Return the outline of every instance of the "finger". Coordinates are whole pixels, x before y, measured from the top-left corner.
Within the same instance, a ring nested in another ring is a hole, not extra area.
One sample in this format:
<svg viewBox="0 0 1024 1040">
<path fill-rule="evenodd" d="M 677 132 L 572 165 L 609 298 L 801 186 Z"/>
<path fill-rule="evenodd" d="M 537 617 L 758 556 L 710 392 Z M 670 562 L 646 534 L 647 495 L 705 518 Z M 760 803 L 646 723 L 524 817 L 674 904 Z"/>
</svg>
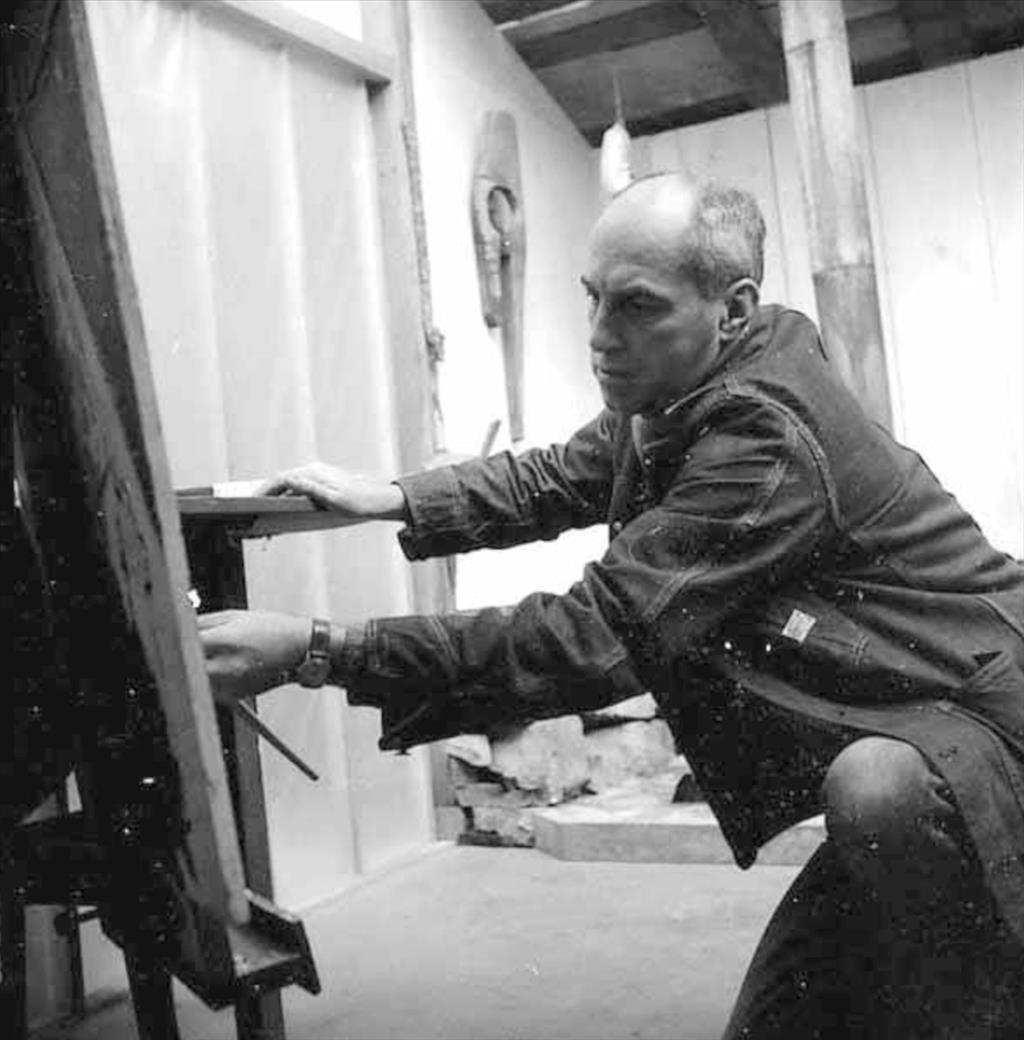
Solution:
<svg viewBox="0 0 1024 1040">
<path fill-rule="evenodd" d="M 318 479 L 316 473 L 302 472 L 292 473 L 288 479 L 288 490 L 284 493 L 291 493 L 305 496 L 321 507 L 331 507 L 333 503 L 333 488 Z"/>
<path fill-rule="evenodd" d="M 258 496 L 274 496 L 287 492 L 290 488 L 290 473 L 281 473 L 266 479 L 257 486 L 255 493 Z"/>
<path fill-rule="evenodd" d="M 327 468 L 323 462 L 313 461 L 300 466 L 284 470 L 265 479 L 257 488 L 257 494 L 270 495 L 293 493 L 308 493 L 307 487 L 315 487 L 318 476 L 322 478 Z"/>
<path fill-rule="evenodd" d="M 211 629 L 228 623 L 236 616 L 238 612 L 233 610 L 217 611 L 206 613 L 196 615 L 198 626 L 200 630 Z"/>
</svg>

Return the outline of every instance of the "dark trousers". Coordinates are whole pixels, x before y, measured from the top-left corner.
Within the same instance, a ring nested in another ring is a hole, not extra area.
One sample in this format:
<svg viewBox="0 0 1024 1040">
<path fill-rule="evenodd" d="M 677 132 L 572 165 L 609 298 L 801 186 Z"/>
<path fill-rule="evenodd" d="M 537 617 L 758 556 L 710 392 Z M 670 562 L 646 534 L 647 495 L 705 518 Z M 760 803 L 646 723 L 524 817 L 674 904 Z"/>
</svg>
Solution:
<svg viewBox="0 0 1024 1040">
<path fill-rule="evenodd" d="M 795 881 L 774 914 L 751 962 L 724 1040 L 1024 1040 L 1024 952 L 997 918 L 949 791 L 916 750 L 900 741 L 871 737 L 852 744 L 833 763 L 822 790 L 828 837 Z"/>
</svg>

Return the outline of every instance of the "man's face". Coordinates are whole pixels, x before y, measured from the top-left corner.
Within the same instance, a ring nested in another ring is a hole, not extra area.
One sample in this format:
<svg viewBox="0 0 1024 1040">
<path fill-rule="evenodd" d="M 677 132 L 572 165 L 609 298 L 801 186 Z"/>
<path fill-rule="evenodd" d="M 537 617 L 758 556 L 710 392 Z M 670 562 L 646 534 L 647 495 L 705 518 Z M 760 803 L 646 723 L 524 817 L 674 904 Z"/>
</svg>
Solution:
<svg viewBox="0 0 1024 1040">
<path fill-rule="evenodd" d="M 626 414 L 654 412 L 696 388 L 711 371 L 719 353 L 718 325 L 724 304 L 703 299 L 692 283 L 678 272 L 678 244 L 689 217 L 685 198 L 671 198 L 667 213 L 664 199 L 653 198 L 638 188 L 610 204 L 598 222 L 591 240 L 587 272 L 582 279 L 589 299 L 591 363 L 607 408 Z"/>
</svg>

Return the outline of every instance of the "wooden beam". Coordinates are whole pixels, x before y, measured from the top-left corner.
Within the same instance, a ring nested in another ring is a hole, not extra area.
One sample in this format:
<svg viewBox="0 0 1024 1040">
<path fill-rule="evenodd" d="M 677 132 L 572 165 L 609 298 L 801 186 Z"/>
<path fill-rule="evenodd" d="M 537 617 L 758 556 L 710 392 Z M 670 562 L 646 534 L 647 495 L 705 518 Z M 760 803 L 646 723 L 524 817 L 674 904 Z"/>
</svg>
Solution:
<svg viewBox="0 0 1024 1040">
<path fill-rule="evenodd" d="M 611 71 L 615 71 L 621 91 L 625 121 L 632 132 L 635 123 L 653 113 L 683 109 L 729 95 L 745 93 L 745 87 L 730 66 L 719 60 L 708 28 L 658 39 L 611 54 L 600 60 L 585 57 L 537 70 L 537 76 L 577 126 L 586 133 L 599 128 L 602 132 L 616 119 Z"/>
<path fill-rule="evenodd" d="M 573 0 L 480 0 L 480 4 L 493 22 L 500 27 L 509 23 L 513 23 L 537 14 L 564 7 L 573 6 Z"/>
<path fill-rule="evenodd" d="M 974 32 L 992 32 L 999 33 L 1015 26 L 1018 28 L 1024 25 L 1024 0 L 985 0 L 985 3 L 975 3 L 968 5 L 968 17 Z"/>
<path fill-rule="evenodd" d="M 629 131 L 635 137 L 641 137 L 683 127 L 712 121 L 749 111 L 754 107 L 746 93 L 728 93 L 706 100 L 698 101 L 692 104 L 648 111 L 629 117 Z M 581 126 L 581 130 L 588 143 L 599 148 L 607 123 Z"/>
<path fill-rule="evenodd" d="M 824 345 L 848 385 L 874 420 L 891 429 L 891 408 L 868 216 L 864 176 L 860 156 L 848 45 L 842 7 L 831 0 L 781 0 L 780 7 L 789 87 L 808 229 L 812 271 Z"/>
<path fill-rule="evenodd" d="M 922 68 L 929 68 L 941 64 L 968 58 L 974 54 L 974 47 L 966 0 L 899 0 L 899 11 Z"/>
<path fill-rule="evenodd" d="M 426 242 L 412 73 L 410 12 L 406 0 L 367 0 L 362 6 L 365 37 L 395 55 L 396 76 L 391 86 L 370 93 L 370 112 L 377 168 L 388 329 L 393 362 L 395 410 L 398 422 L 398 458 L 404 472 L 419 470 L 444 448 L 434 385 L 439 345 L 431 341 L 438 335 L 432 324 L 429 265 Z"/>
<path fill-rule="evenodd" d="M 717 46 L 725 59 L 733 68 L 739 80 L 744 83 L 754 107 L 765 107 L 785 101 L 787 91 L 785 62 L 780 42 L 772 32 L 754 0 L 697 0 L 694 4 L 702 23 L 707 25 Z"/>
<path fill-rule="evenodd" d="M 614 15 L 547 35 L 517 42 L 517 50 L 531 68 L 541 68 L 592 55 L 619 51 L 655 40 L 688 32 L 701 27 L 701 19 L 689 5 L 675 0 L 655 0 L 649 4 L 631 7 Z"/>
<path fill-rule="evenodd" d="M 370 114 L 378 176 L 381 253 L 394 408 L 398 426 L 399 466 L 406 472 L 422 469 L 443 446 L 435 372 L 439 343 L 430 318 L 429 279 L 419 169 L 412 70 L 412 28 L 407 0 L 363 0 L 361 9 L 366 40 L 396 56 L 396 78 L 391 86 L 370 92 Z M 453 572 L 446 559 L 421 562 L 410 567 L 412 610 L 422 613 L 439 613 L 454 610 Z M 429 756 L 434 807 L 454 804 L 443 744 L 430 747 Z"/>
<path fill-rule="evenodd" d="M 661 0 L 577 0 L 564 6 L 541 12 L 526 18 L 502 26 L 501 31 L 507 40 L 516 46 L 523 41 L 551 35 L 630 11 L 636 11 Z"/>
<path fill-rule="evenodd" d="M 297 45 L 325 55 L 371 85 L 383 85 L 390 81 L 394 73 L 393 57 L 380 49 L 348 36 L 271 0 L 188 0 L 198 10 L 218 12 L 246 25 L 251 30 L 278 44 Z"/>
</svg>

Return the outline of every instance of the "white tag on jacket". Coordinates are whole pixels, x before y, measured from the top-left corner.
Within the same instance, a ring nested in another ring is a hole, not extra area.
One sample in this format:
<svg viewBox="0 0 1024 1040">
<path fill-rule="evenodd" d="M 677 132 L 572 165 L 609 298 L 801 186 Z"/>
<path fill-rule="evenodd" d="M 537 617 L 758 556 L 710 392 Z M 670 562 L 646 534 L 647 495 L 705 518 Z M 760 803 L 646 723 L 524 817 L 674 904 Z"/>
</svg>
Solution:
<svg viewBox="0 0 1024 1040">
<path fill-rule="evenodd" d="M 782 631 L 782 635 L 791 639 L 800 644 L 805 641 L 810 631 L 816 622 L 816 618 L 794 608 Z"/>
</svg>

